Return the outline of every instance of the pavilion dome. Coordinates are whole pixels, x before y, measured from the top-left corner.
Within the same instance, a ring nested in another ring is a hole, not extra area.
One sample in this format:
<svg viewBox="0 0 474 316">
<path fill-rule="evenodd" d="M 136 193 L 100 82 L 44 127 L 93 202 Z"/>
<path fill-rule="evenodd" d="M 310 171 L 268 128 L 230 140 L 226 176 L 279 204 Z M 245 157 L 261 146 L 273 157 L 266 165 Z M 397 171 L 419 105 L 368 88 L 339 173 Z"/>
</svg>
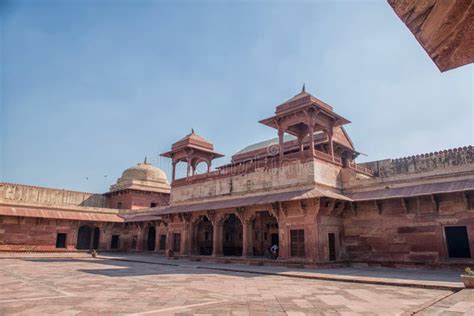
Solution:
<svg viewBox="0 0 474 316">
<path fill-rule="evenodd" d="M 159 168 L 145 162 L 146 163 L 139 163 L 135 166 L 129 168 L 124 171 L 120 179 L 125 180 L 151 181 L 162 182 L 167 183 L 167 180 L 165 172 Z"/>
<path fill-rule="evenodd" d="M 145 160 L 143 163 L 139 163 L 135 166 L 126 169 L 122 174 L 115 184 L 111 186 L 111 191 L 118 191 L 126 189 L 132 189 L 144 191 L 163 192 L 170 192 L 170 187 L 165 172 L 161 169 L 149 163 Z"/>
</svg>

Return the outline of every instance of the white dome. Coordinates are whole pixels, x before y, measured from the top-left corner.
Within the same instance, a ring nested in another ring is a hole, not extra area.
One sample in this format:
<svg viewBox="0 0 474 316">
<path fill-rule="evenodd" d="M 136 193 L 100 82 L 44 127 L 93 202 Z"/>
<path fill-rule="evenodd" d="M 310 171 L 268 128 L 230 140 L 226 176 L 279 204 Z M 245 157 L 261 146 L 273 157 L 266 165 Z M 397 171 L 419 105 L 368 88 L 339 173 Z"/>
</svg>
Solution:
<svg viewBox="0 0 474 316">
<path fill-rule="evenodd" d="M 148 163 L 140 163 L 135 166 L 129 168 L 125 170 L 122 174 L 121 180 L 129 180 L 150 181 L 163 182 L 167 183 L 167 180 L 165 172 L 159 168 L 152 165 Z"/>
<path fill-rule="evenodd" d="M 129 168 L 125 170 L 115 184 L 111 186 L 111 191 L 117 191 L 129 189 L 154 192 L 170 193 L 170 187 L 165 172 L 159 168 L 147 163 L 145 159 L 145 162 Z"/>
</svg>

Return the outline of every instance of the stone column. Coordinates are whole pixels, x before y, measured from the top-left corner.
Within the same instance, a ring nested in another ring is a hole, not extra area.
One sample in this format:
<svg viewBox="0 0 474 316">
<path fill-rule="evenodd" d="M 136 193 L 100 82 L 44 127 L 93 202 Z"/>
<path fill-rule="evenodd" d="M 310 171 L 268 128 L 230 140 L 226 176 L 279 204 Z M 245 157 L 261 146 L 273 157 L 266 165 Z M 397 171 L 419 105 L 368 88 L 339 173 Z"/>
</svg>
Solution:
<svg viewBox="0 0 474 316">
<path fill-rule="evenodd" d="M 175 161 L 173 161 L 172 164 L 172 183 L 175 180 L 176 176 L 176 166 L 177 162 Z"/>
<path fill-rule="evenodd" d="M 283 129 L 279 128 L 278 130 L 279 144 L 279 153 L 280 161 L 284 160 L 283 159 L 284 149 L 284 140 L 283 135 L 284 137 L 284 133 Z"/>
<path fill-rule="evenodd" d="M 332 161 L 334 161 L 334 156 L 333 139 L 333 131 L 332 127 L 328 129 L 327 128 L 326 133 L 328 138 L 329 154 L 332 158 Z"/>
<path fill-rule="evenodd" d="M 314 157 L 315 153 L 314 142 L 314 122 L 312 118 L 311 119 L 310 117 L 308 126 L 309 132 L 310 151 L 313 157 Z"/>
<path fill-rule="evenodd" d="M 145 229 L 141 227 L 138 226 L 137 239 L 137 251 L 143 251 L 143 247 L 145 242 L 144 233 Z"/>
<path fill-rule="evenodd" d="M 213 251 L 212 256 L 220 256 L 223 254 L 223 250 L 222 245 L 223 247 L 222 241 L 221 243 L 222 235 L 223 223 L 220 222 L 216 220 L 213 224 Z"/>
<path fill-rule="evenodd" d="M 243 223 L 243 242 L 242 257 L 248 257 L 252 255 L 253 255 L 252 242 L 252 229 L 251 224 L 252 226 L 252 221 L 250 220 L 244 220 Z"/>
</svg>

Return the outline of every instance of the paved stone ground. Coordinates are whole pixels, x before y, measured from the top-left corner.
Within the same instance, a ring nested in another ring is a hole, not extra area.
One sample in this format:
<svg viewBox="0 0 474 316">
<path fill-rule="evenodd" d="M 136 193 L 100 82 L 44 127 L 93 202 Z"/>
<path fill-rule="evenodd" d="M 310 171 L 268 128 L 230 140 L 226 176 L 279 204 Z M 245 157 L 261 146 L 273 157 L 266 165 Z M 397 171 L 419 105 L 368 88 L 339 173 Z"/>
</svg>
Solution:
<svg viewBox="0 0 474 316">
<path fill-rule="evenodd" d="M 186 266 L 246 272 L 268 273 L 281 275 L 302 277 L 327 280 L 340 281 L 356 281 L 364 283 L 368 283 L 390 285 L 413 285 L 421 287 L 425 287 L 458 290 L 465 287 L 460 279 L 461 269 L 459 271 L 432 269 L 401 269 L 374 267 L 351 267 L 329 268 L 290 268 L 282 266 L 258 266 L 245 264 L 231 263 L 227 264 L 205 261 L 207 262 L 195 262 L 184 259 L 174 260 L 158 255 L 141 254 L 119 253 L 101 253 L 100 257 L 148 262 L 162 264 L 173 264 L 182 266 Z"/>
<path fill-rule="evenodd" d="M 0 259 L 0 315 L 38 315 L 51 314 L 70 315 L 111 314 L 164 315 L 174 314 L 185 315 L 208 314 L 221 315 L 390 315 L 411 314 L 416 311 L 429 314 L 430 308 L 439 314 L 445 312 L 452 316 L 472 313 L 473 292 L 462 291 L 453 295 L 451 291 L 338 282 L 200 269 L 190 266 L 174 266 L 101 259 L 64 257 L 60 258 L 24 258 Z"/>
</svg>

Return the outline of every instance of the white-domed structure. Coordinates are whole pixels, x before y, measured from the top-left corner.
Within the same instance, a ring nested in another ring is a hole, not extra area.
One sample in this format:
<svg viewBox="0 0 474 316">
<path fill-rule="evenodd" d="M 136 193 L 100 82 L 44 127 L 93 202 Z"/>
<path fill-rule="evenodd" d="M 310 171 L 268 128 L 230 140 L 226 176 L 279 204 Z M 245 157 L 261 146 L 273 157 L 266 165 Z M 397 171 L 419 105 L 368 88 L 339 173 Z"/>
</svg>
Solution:
<svg viewBox="0 0 474 316">
<path fill-rule="evenodd" d="M 127 169 L 123 172 L 121 177 L 117 180 L 116 184 L 112 185 L 110 189 L 111 192 L 128 189 L 166 193 L 170 193 L 170 186 L 167 180 L 165 172 L 159 168 L 154 166 L 146 161 L 146 158 L 145 161 Z"/>
</svg>

